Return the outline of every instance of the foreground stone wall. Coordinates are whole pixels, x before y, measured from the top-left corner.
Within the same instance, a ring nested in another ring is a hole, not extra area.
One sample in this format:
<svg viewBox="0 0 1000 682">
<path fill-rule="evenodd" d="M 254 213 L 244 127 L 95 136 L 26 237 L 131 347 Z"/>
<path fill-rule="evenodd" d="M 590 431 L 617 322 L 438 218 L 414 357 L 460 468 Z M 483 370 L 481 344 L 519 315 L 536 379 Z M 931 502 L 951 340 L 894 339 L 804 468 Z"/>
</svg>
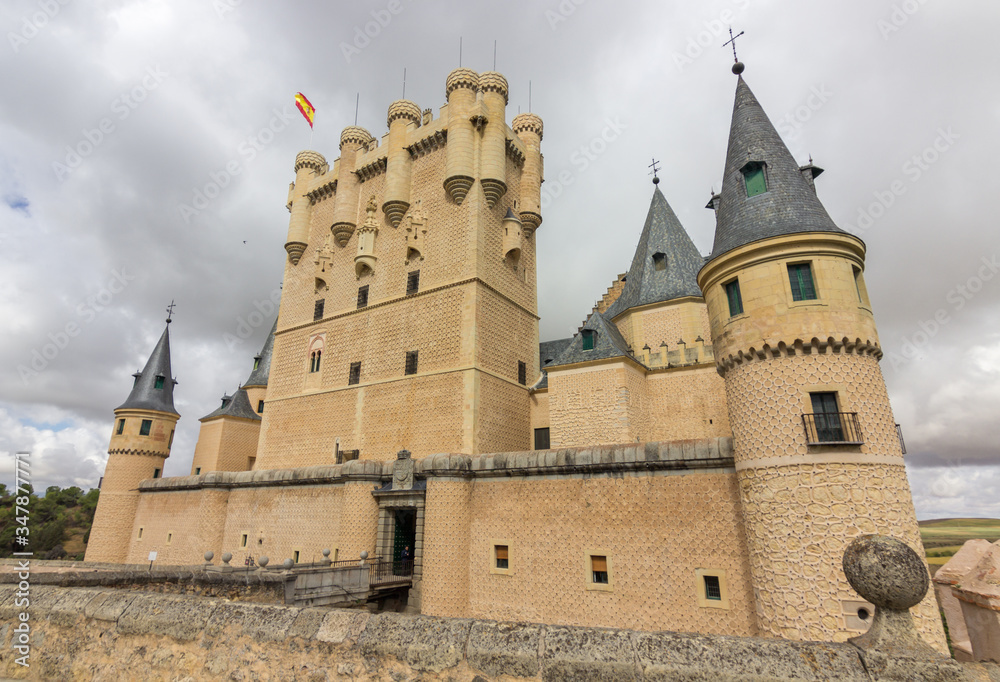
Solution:
<svg viewBox="0 0 1000 682">
<path fill-rule="evenodd" d="M 12 648 L 15 586 L 2 585 L 0 595 L 0 676 L 18 679 L 117 679 L 170 680 L 232 679 L 279 680 L 441 680 L 485 682 L 489 680 L 714 680 L 913 680 L 913 668 L 890 676 L 868 672 L 861 652 L 851 644 L 803 643 L 760 639 L 534 625 L 369 613 L 357 611 L 248 604 L 189 596 L 159 595 L 91 588 L 32 587 L 31 594 L 31 652 L 27 669 L 16 663 L 17 651 Z M 946 663 L 932 679 L 1000 681 L 1000 667 L 986 665 Z"/>
</svg>

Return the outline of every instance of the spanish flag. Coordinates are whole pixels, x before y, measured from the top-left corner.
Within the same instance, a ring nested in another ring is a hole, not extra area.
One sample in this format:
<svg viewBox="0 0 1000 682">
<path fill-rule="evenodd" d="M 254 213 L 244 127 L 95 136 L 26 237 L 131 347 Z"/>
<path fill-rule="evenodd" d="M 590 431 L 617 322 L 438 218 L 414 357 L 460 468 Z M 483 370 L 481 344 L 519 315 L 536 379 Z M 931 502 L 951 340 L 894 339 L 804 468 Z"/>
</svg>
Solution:
<svg viewBox="0 0 1000 682">
<path fill-rule="evenodd" d="M 315 109 L 306 97 L 300 92 L 295 94 L 296 106 L 308 122 L 312 129 L 315 113 Z"/>
</svg>

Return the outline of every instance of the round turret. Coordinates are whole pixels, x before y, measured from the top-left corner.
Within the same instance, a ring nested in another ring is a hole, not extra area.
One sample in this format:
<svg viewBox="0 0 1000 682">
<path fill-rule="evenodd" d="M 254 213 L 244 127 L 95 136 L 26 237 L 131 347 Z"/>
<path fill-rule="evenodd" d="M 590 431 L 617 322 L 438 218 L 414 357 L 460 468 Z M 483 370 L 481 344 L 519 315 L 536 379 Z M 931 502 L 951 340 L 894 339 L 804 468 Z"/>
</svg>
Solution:
<svg viewBox="0 0 1000 682">
<path fill-rule="evenodd" d="M 476 107 L 476 95 L 479 85 L 479 75 L 471 69 L 459 68 L 450 73 L 446 82 L 446 94 L 448 98 L 448 130 L 444 187 L 456 204 L 461 205 L 475 181 L 474 159 L 476 142 L 473 124 L 470 119 Z"/>
<path fill-rule="evenodd" d="M 413 102 L 405 99 L 393 102 L 388 109 L 387 120 L 387 126 L 391 127 L 392 123 L 397 119 L 404 119 L 419 124 L 421 117 L 421 111 L 419 106 Z"/>
<path fill-rule="evenodd" d="M 298 153 L 295 161 L 294 170 L 297 172 L 302 169 L 307 168 L 311 169 L 314 173 L 318 174 L 322 173 L 327 164 L 325 157 L 316 151 L 305 150 Z"/>
<path fill-rule="evenodd" d="M 542 221 L 540 201 L 542 177 L 542 167 L 540 145 L 543 135 L 543 123 L 541 118 L 531 112 L 518 114 L 512 121 L 512 129 L 525 146 L 525 158 L 520 185 L 520 200 L 519 204 L 520 216 L 526 235 L 530 236 Z"/>
<path fill-rule="evenodd" d="M 521 113 L 514 117 L 511 126 L 513 131 L 520 136 L 522 133 L 529 132 L 536 134 L 540 142 L 543 137 L 543 121 L 539 116 L 533 113 L 527 112 Z"/>
<path fill-rule="evenodd" d="M 340 147 L 342 150 L 345 145 L 353 143 L 364 147 L 371 143 L 374 138 L 366 129 L 358 126 L 349 126 L 343 129 L 340 139 Z"/>
<path fill-rule="evenodd" d="M 453 91 L 460 88 L 465 88 L 474 91 L 478 90 L 479 86 L 479 75 L 476 71 L 466 68 L 461 67 L 452 71 L 448 76 L 446 80 L 446 97 L 450 98 Z"/>
<path fill-rule="evenodd" d="M 504 99 L 504 105 L 507 105 L 509 101 L 509 87 L 506 78 L 498 72 L 492 71 L 488 71 L 479 75 L 479 89 L 485 93 L 490 92 L 495 92 L 500 94 Z"/>
</svg>

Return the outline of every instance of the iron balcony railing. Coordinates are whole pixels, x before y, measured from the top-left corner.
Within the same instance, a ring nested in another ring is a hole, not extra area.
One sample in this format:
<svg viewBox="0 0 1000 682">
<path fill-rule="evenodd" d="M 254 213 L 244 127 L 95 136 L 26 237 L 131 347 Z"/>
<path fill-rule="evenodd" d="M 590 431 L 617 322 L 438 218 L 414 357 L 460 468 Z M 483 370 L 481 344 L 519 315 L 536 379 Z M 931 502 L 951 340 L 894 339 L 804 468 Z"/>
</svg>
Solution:
<svg viewBox="0 0 1000 682">
<path fill-rule="evenodd" d="M 379 561 L 371 566 L 370 573 L 369 584 L 373 586 L 397 583 L 406 583 L 410 582 L 413 573 L 414 561 L 411 559 L 407 560 L 397 560 L 391 561 L 383 560 Z"/>
<path fill-rule="evenodd" d="M 857 413 L 819 413 L 802 415 L 808 445 L 860 445 L 864 443 Z"/>
</svg>

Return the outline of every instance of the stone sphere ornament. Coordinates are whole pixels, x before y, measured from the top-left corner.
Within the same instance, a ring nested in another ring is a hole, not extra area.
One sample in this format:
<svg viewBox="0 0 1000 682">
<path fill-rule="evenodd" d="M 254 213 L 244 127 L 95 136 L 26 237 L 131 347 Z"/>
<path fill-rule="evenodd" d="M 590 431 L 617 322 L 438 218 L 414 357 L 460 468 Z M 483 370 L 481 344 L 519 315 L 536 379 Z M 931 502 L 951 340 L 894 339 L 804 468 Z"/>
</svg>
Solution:
<svg viewBox="0 0 1000 682">
<path fill-rule="evenodd" d="M 287 569 L 291 569 L 294 565 L 294 561 L 290 558 L 283 561 L 283 566 L 287 571 Z"/>
<path fill-rule="evenodd" d="M 229 552 L 225 552 L 222 556 L 222 560 L 226 565 L 230 562 L 232 558 L 232 554 Z"/>
<path fill-rule="evenodd" d="M 366 551 L 362 551 L 360 555 L 361 560 L 365 560 L 369 557 L 369 553 Z"/>
<path fill-rule="evenodd" d="M 268 564 L 270 559 L 266 556 L 262 556 L 258 559 L 257 563 L 260 568 L 265 568 Z"/>
<path fill-rule="evenodd" d="M 745 65 L 742 62 L 736 61 L 732 67 L 732 72 L 737 75 L 739 75 L 743 73 L 745 69 Z"/>
<path fill-rule="evenodd" d="M 213 560 L 214 556 L 214 552 L 212 551 L 206 551 L 204 554 L 204 558 L 206 562 L 210 562 Z"/>
<path fill-rule="evenodd" d="M 843 570 L 849 582 L 859 595 L 878 607 L 901 611 L 907 610 L 920 602 L 929 590 L 929 577 L 927 568 L 916 552 L 906 544 L 894 538 L 878 535 L 864 535 L 853 540 L 843 555 Z"/>
<path fill-rule="evenodd" d="M 322 552 L 322 556 L 323 554 L 324 558 L 329 558 L 331 551 L 330 549 L 323 549 Z"/>
</svg>

